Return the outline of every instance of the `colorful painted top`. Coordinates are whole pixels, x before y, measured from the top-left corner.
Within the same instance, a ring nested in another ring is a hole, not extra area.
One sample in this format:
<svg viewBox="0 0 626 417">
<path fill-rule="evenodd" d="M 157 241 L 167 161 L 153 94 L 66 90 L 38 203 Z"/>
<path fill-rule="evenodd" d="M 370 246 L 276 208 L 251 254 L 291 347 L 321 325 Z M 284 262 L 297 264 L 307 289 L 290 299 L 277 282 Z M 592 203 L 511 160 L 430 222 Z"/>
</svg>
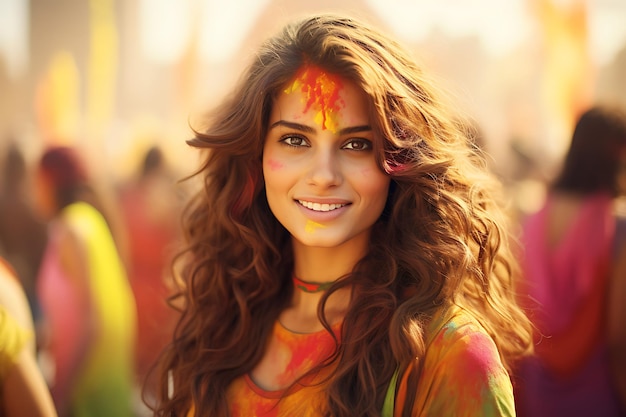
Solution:
<svg viewBox="0 0 626 417">
<path fill-rule="evenodd" d="M 494 342 L 480 325 L 467 313 L 457 307 L 451 307 L 441 313 L 432 323 L 429 329 L 431 335 L 412 415 L 417 417 L 428 416 L 486 417 L 515 415 L 512 387 L 509 376 L 502 364 Z M 292 392 L 276 391 L 267 391 L 256 385 L 250 376 L 246 375 L 235 380 L 228 389 L 228 400 L 233 417 L 249 416 L 253 417 L 322 416 L 325 404 L 324 384 L 298 386 Z M 280 343 L 287 351 L 296 352 L 285 364 L 279 365 L 286 379 L 300 374 L 333 350 L 334 342 L 326 331 L 310 334 L 293 334 L 277 323 L 274 330 L 272 343 Z M 399 384 L 394 416 L 399 417 L 406 397 L 408 373 L 405 373 Z M 203 416 L 192 409 L 188 416 Z M 313 380 L 318 380 L 326 375 L 320 375 Z"/>
<path fill-rule="evenodd" d="M 456 306 L 451 306 L 436 317 L 429 327 L 429 336 L 423 371 L 419 381 L 412 415 L 417 417 L 434 416 L 477 417 L 515 416 L 515 410 L 512 385 L 509 375 L 502 363 L 495 344 L 480 324 L 467 312 Z M 407 372 L 400 383 L 396 404 L 403 404 L 406 393 Z M 394 417 L 401 417 L 401 409 L 396 407 Z"/>
<path fill-rule="evenodd" d="M 111 233 L 103 216 L 89 204 L 79 202 L 67 206 L 60 214 L 84 242 L 87 255 L 92 302 L 96 311 L 97 323 L 88 323 L 97 331 L 72 386 L 71 414 L 76 417 L 133 416 L 132 399 L 134 387 L 134 345 L 136 333 L 136 309 L 133 296 L 122 261 L 118 253 Z M 78 331 L 86 326 L 79 322 L 86 320 L 83 296 L 75 289 L 60 262 L 58 232 L 53 225 L 50 235 L 50 241 L 44 257 L 38 283 L 38 291 L 45 316 L 50 324 L 51 340 L 50 350 L 56 366 L 55 382 L 69 378 L 71 367 L 76 365 L 81 336 Z"/>
<path fill-rule="evenodd" d="M 256 416 L 263 417 L 295 416 L 310 417 L 322 415 L 325 398 L 324 389 L 326 384 L 315 384 L 331 370 L 326 369 L 321 374 L 304 381 L 302 385 L 293 388 L 293 392 L 287 394 L 284 389 L 271 391 L 264 389 L 256 384 L 248 374 L 235 380 L 228 389 L 227 395 L 232 417 Z M 276 368 L 282 371 L 275 378 L 274 384 L 287 387 L 290 382 L 301 376 L 313 367 L 331 355 L 335 347 L 335 342 L 331 334 L 324 330 L 308 334 L 295 333 L 288 330 L 278 322 L 274 326 L 274 330 L 269 343 L 274 344 L 269 351 L 276 353 Z M 337 336 L 340 331 L 336 329 Z M 283 396 L 282 400 L 278 401 Z"/>
</svg>

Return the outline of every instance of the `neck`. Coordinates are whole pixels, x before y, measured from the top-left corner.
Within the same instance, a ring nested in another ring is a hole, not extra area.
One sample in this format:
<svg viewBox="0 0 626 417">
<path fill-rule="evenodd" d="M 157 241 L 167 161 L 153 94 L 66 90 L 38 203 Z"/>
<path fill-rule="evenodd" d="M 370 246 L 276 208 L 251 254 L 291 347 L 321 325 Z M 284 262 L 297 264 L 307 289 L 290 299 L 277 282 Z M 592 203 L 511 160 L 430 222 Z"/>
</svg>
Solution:
<svg viewBox="0 0 626 417">
<path fill-rule="evenodd" d="M 307 293 L 314 293 L 323 292 L 327 290 L 332 286 L 333 282 L 316 282 L 306 281 L 302 280 L 295 275 L 294 274 L 292 278 L 294 286 L 297 290 L 303 291 Z"/>
<path fill-rule="evenodd" d="M 367 246 L 366 242 L 355 242 L 351 241 L 343 245 L 331 248 L 306 246 L 294 240 L 293 244 L 294 254 L 294 274 L 301 280 L 306 282 L 321 283 L 331 283 L 342 277 L 351 273 L 357 262 L 364 257 L 367 252 Z"/>
<path fill-rule="evenodd" d="M 321 298 L 326 294 L 325 290 L 311 291 L 310 285 L 306 290 L 300 287 L 301 280 L 294 279 L 294 290 L 290 305 L 281 314 L 279 319 L 284 326 L 293 331 L 304 333 L 309 333 L 317 331 L 323 328 L 318 316 L 318 309 Z M 351 299 L 351 288 L 343 288 L 329 295 L 325 307 L 325 314 L 328 321 L 332 325 L 342 321 Z M 326 286 L 330 287 L 333 283 L 332 281 L 325 283 L 313 285 L 322 287 Z"/>
<path fill-rule="evenodd" d="M 294 268 L 293 274 L 302 281 L 316 283 L 307 288 L 318 287 L 323 288 L 325 283 L 330 285 L 339 279 L 351 273 L 357 263 L 366 255 L 369 245 L 369 233 L 363 234 L 335 247 L 314 247 L 305 245 L 293 238 Z M 281 321 L 289 328 L 293 330 L 302 330 L 302 323 L 312 323 L 315 325 L 307 327 L 308 330 L 319 325 L 317 314 L 320 300 L 326 292 L 323 290 L 315 292 L 306 291 L 296 286 L 293 293 L 290 306 L 281 314 Z M 325 305 L 325 313 L 331 324 L 341 321 L 346 312 L 351 299 L 352 289 L 345 287 L 330 295 Z"/>
</svg>

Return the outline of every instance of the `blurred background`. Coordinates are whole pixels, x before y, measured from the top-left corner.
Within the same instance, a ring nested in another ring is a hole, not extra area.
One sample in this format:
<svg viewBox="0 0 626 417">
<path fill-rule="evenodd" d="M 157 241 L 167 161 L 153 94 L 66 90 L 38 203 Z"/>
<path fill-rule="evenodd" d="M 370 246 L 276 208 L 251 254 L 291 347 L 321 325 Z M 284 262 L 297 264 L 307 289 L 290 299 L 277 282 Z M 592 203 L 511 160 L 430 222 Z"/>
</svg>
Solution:
<svg viewBox="0 0 626 417">
<path fill-rule="evenodd" d="M 27 157 L 36 154 L 44 143 L 72 143 L 83 147 L 108 178 L 116 182 L 131 174 L 144 150 L 156 142 L 166 150 L 167 158 L 184 170 L 189 168 L 194 157 L 183 142 L 190 136 L 189 121 L 193 115 L 213 107 L 233 84 L 260 41 L 277 30 L 286 21 L 309 12 L 328 11 L 346 12 L 381 26 L 412 50 L 416 58 L 451 91 L 460 110 L 475 120 L 480 129 L 483 147 L 492 155 L 494 168 L 505 180 L 530 185 L 550 177 L 565 150 L 576 117 L 586 107 L 598 101 L 626 103 L 626 2 L 622 0 L 436 0 L 320 0 L 315 2 L 278 0 L 30 0 L 1 0 L 0 11 L 0 146 L 16 140 L 25 148 Z M 525 197 L 519 200 L 523 210 L 530 210 L 537 205 Z"/>
<path fill-rule="evenodd" d="M 43 276 L 39 267 L 47 237 L 46 222 L 34 213 L 33 171 L 45 145 L 70 145 L 80 150 L 96 186 L 103 194 L 113 235 L 131 284 L 138 315 L 135 378 L 137 387 L 170 335 L 176 317 L 164 303 L 171 290 L 169 259 L 179 238 L 179 219 L 186 192 L 176 181 L 195 170 L 197 156 L 184 142 L 192 136 L 190 122 L 219 103 L 254 55 L 260 42 L 280 29 L 285 22 L 311 12 L 343 12 L 373 23 L 403 43 L 448 93 L 461 114 L 474 122 L 480 146 L 488 153 L 490 166 L 506 185 L 516 220 L 539 209 L 549 182 L 558 171 L 578 116 L 595 103 L 626 105 L 626 0 L 611 0 L 89 0 L 0 0 L 0 255 L 12 264 L 25 287 L 35 322 L 39 353 L 46 352 L 45 314 L 41 313 L 35 284 Z M 57 371 L 47 355 L 39 354 L 40 365 L 49 384 Z M 133 405 L 138 416 L 149 415 L 135 391 Z M 66 299 L 51 297 L 63 305 Z M 155 384 L 147 379 L 148 390 Z"/>
</svg>

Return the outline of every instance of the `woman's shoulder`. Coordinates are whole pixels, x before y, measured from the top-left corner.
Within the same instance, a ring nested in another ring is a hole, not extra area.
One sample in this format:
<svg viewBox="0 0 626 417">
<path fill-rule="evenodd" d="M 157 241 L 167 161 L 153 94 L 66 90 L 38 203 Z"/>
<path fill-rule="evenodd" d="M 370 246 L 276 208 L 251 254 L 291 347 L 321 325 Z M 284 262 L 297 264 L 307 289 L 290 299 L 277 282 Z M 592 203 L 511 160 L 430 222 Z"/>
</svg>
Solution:
<svg viewBox="0 0 626 417">
<path fill-rule="evenodd" d="M 498 351 L 495 343 L 491 337 L 476 318 L 468 311 L 456 305 L 452 305 L 439 311 L 433 318 L 428 329 L 427 344 L 427 357 L 430 355 L 440 357 L 444 357 L 448 360 L 457 357 L 465 363 L 469 360 L 489 365 L 495 361 L 498 367 L 502 367 Z"/>
<path fill-rule="evenodd" d="M 108 231 L 108 226 L 103 216 L 98 210 L 88 203 L 80 201 L 66 206 L 55 221 L 55 228 L 57 235 L 61 236 L 61 239 L 73 239 L 78 242 L 85 244 L 89 237 L 95 234 L 100 234 L 104 231 Z"/>
<path fill-rule="evenodd" d="M 502 363 L 498 350 L 493 340 L 472 314 L 456 305 L 441 311 L 433 318 L 429 330 L 427 351 L 423 361 L 414 410 L 418 410 L 414 415 L 450 415 L 469 416 L 490 415 L 499 416 L 514 415 L 513 391 L 509 375 Z"/>
<path fill-rule="evenodd" d="M 509 375 L 503 364 L 499 351 L 494 341 L 476 318 L 469 311 L 457 306 L 452 306 L 441 312 L 431 325 L 431 329 L 435 332 L 428 337 L 428 344 L 424 364 L 424 377 L 444 382 L 451 389 L 463 387 L 463 391 L 473 387 L 479 392 L 483 390 L 509 391 L 511 387 Z"/>
<path fill-rule="evenodd" d="M 99 219 L 102 215 L 95 207 L 90 204 L 86 202 L 81 201 L 77 201 L 68 205 L 62 209 L 60 217 L 64 219 L 69 222 L 78 221 L 84 221 L 84 219 L 90 219 L 97 218 Z"/>
</svg>

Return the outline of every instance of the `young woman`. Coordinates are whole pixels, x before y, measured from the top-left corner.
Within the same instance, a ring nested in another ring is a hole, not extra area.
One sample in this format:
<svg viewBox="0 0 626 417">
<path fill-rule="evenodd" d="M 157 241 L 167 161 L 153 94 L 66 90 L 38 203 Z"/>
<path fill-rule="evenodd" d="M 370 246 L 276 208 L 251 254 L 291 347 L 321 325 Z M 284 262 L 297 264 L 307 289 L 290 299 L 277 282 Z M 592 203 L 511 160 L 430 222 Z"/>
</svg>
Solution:
<svg viewBox="0 0 626 417">
<path fill-rule="evenodd" d="M 616 197 L 625 195 L 624 180 L 626 161 L 626 112 L 619 108 L 597 105 L 584 112 L 578 120 L 559 176 L 551 186 L 543 208 L 525 220 L 523 240 L 526 249 L 523 265 L 528 295 L 538 303 L 529 307 L 530 314 L 539 330 L 535 356 L 526 359 L 519 367 L 518 411 L 521 415 L 534 417 L 551 416 L 622 416 L 626 411 L 626 311 L 624 304 L 626 292 L 626 219 L 616 208 Z"/>
<path fill-rule="evenodd" d="M 136 311 L 134 298 L 115 242 L 100 199 L 92 185 L 92 180 L 78 150 L 71 147 L 56 146 L 45 149 L 36 168 L 37 206 L 42 215 L 49 220 L 49 239 L 38 278 L 38 292 L 45 319 L 47 340 L 41 342 L 53 361 L 55 372 L 51 382 L 51 390 L 58 414 L 63 417 L 133 416 L 132 396 L 134 389 L 134 343 L 136 332 Z"/>
<path fill-rule="evenodd" d="M 182 314 L 173 341 L 162 358 L 161 399 L 155 411 L 158 416 L 243 416 L 514 415 L 512 389 L 508 372 L 515 359 L 531 350 L 529 322 L 514 301 L 513 280 L 514 260 L 507 245 L 509 240 L 491 189 L 492 180 L 480 157 L 472 149 L 456 114 L 447 111 L 420 69 L 396 43 L 369 27 L 350 18 L 320 15 L 292 24 L 263 45 L 232 95 L 215 111 L 189 144 L 208 151 L 199 173 L 203 183 L 184 215 L 188 247 L 179 259 L 183 261 Z"/>
</svg>

